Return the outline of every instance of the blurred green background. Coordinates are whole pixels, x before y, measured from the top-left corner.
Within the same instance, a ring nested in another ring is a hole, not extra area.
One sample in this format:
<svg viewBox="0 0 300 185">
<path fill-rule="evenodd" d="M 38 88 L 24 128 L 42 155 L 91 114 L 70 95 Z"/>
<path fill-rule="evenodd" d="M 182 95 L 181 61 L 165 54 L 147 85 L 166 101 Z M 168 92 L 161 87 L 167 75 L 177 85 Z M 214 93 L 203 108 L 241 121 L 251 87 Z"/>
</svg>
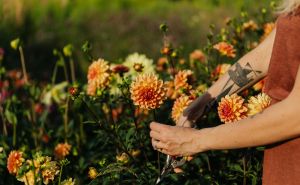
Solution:
<svg viewBox="0 0 300 185">
<path fill-rule="evenodd" d="M 76 59 L 77 75 L 84 78 L 88 63 L 84 58 L 80 50 L 82 44 L 87 40 L 94 46 L 92 52 L 94 57 L 100 57 L 113 62 L 126 57 L 129 53 L 136 52 L 143 53 L 155 60 L 159 57 L 162 43 L 162 36 L 158 28 L 160 24 L 166 22 L 169 26 L 171 39 L 174 44 L 183 48 L 183 54 L 186 55 L 193 50 L 202 46 L 206 41 L 206 37 L 210 24 L 215 24 L 217 28 L 224 26 L 226 17 L 238 16 L 241 10 L 252 12 L 258 13 L 260 8 L 269 6 L 270 1 L 265 0 L 158 0 L 0 0 L 0 47 L 4 48 L 6 53 L 5 64 L 9 68 L 19 68 L 18 55 L 9 46 L 10 41 L 19 36 L 23 42 L 28 70 L 32 77 L 49 80 L 56 60 L 52 53 L 54 48 L 60 49 L 67 44 L 72 43 L 76 49 Z"/>
</svg>

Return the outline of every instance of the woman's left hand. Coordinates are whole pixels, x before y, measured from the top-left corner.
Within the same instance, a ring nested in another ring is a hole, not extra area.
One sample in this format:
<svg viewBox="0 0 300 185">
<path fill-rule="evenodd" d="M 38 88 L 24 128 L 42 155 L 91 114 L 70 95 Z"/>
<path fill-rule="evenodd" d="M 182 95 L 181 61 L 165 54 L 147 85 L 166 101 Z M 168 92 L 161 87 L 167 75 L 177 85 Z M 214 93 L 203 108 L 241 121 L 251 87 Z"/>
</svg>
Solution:
<svg viewBox="0 0 300 185">
<path fill-rule="evenodd" d="M 173 156 L 191 156 L 199 152 L 203 151 L 199 145 L 199 137 L 201 133 L 197 129 L 175 126 L 170 126 L 154 122 L 153 121 L 150 125 L 150 135 L 152 139 L 152 144 L 153 148 L 165 154 L 167 154 Z"/>
</svg>

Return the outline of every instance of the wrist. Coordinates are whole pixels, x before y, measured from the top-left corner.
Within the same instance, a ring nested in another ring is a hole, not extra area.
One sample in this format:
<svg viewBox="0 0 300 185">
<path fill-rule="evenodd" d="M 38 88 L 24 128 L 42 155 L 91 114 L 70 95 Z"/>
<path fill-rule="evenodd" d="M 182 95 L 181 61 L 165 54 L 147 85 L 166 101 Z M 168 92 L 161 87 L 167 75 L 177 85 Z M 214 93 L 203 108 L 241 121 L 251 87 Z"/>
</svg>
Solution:
<svg viewBox="0 0 300 185">
<path fill-rule="evenodd" d="M 210 138 L 210 134 L 212 130 L 211 128 L 206 128 L 198 130 L 197 131 L 197 150 L 200 152 L 204 152 L 210 150 L 214 149 L 211 146 L 212 143 L 211 142 L 212 140 Z"/>
</svg>

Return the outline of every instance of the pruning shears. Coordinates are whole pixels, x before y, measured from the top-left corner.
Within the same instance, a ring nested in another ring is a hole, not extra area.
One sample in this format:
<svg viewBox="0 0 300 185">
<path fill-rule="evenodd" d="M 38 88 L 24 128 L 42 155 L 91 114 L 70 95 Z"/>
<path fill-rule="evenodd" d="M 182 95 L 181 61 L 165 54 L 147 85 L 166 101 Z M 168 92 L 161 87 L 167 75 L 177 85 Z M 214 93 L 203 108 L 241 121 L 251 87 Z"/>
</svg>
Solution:
<svg viewBox="0 0 300 185">
<path fill-rule="evenodd" d="M 159 177 L 158 177 L 156 181 L 156 185 L 158 185 L 166 175 L 170 173 L 172 170 L 185 164 L 186 160 L 186 157 L 183 157 L 179 160 L 176 159 L 178 158 L 173 156 L 167 155 L 166 161 L 164 166 L 161 172 Z"/>
</svg>

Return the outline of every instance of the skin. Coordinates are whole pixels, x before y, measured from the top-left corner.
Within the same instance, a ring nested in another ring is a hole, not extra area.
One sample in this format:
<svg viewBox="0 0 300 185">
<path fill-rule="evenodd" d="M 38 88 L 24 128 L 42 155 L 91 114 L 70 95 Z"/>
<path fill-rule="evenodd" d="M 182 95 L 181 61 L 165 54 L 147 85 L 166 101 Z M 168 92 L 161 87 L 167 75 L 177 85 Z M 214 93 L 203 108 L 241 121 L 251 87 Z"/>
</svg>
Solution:
<svg viewBox="0 0 300 185">
<path fill-rule="evenodd" d="M 196 120 L 200 118 L 203 114 L 205 109 L 215 100 L 219 99 L 227 94 L 238 92 L 252 85 L 266 75 L 270 61 L 271 54 L 276 32 L 276 28 L 259 46 L 240 59 L 237 63 L 244 69 L 248 68 L 249 64 L 254 71 L 260 71 L 256 73 L 250 73 L 246 75 L 247 83 L 242 83 L 243 85 L 239 86 L 234 76 L 227 73 L 212 86 L 204 96 L 197 99 L 187 108 L 181 116 L 177 126 L 171 126 L 154 122 L 150 123 L 150 135 L 152 139 L 152 144 L 154 148 L 165 154 L 173 156 L 189 156 L 201 152 L 210 150 L 227 149 L 232 149 L 264 145 L 286 140 L 300 136 L 300 119 L 299 115 L 300 109 L 300 99 L 299 95 L 300 91 L 300 67 L 299 67 L 295 83 L 292 91 L 288 97 L 280 102 L 268 108 L 261 113 L 251 117 L 229 124 L 223 124 L 217 127 L 207 128 L 199 130 L 190 128 Z M 236 71 L 238 65 L 234 65 L 231 69 L 231 72 Z M 228 89 L 232 84 L 233 86 L 228 92 Z"/>
</svg>

